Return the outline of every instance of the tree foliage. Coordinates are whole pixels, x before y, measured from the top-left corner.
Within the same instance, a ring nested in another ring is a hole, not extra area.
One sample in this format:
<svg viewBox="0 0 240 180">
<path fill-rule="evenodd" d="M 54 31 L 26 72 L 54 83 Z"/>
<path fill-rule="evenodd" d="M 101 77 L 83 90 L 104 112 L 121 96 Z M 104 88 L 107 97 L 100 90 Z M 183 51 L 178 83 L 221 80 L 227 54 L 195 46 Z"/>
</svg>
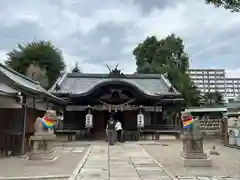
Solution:
<svg viewBox="0 0 240 180">
<path fill-rule="evenodd" d="M 232 11 L 233 12 L 240 12 L 240 0 L 206 0 L 206 3 L 211 4 L 213 4 L 217 7 L 224 7 L 224 8 Z"/>
<path fill-rule="evenodd" d="M 184 50 L 183 40 L 181 38 L 177 37 L 173 34 L 163 39 L 159 40 L 154 36 L 148 37 L 133 50 L 133 54 L 135 55 L 137 67 L 137 73 L 158 73 L 163 74 L 167 73 L 168 77 L 170 81 L 173 85 L 183 96 L 185 100 L 186 105 L 199 105 L 200 99 L 200 93 L 195 86 L 191 80 L 188 74 L 189 65 L 188 56 Z"/>
<path fill-rule="evenodd" d="M 220 92 L 216 91 L 214 92 L 206 92 L 203 97 L 203 104 L 206 105 L 220 105 L 224 104 L 224 101 L 223 96 Z"/>
<path fill-rule="evenodd" d="M 46 70 L 45 69 L 41 69 L 38 65 L 34 64 L 31 64 L 27 69 L 25 75 L 30 78 L 41 83 L 42 86 L 47 88 L 49 83 L 48 82 L 48 78 L 46 74 Z"/>
<path fill-rule="evenodd" d="M 12 68 L 22 74 L 27 75 L 27 71 L 29 67 L 33 64 L 36 66 L 39 66 L 42 70 L 46 72 L 47 80 L 48 78 L 48 83 L 47 87 L 51 87 L 51 86 L 56 80 L 60 75 L 61 71 L 65 70 L 65 64 L 64 64 L 62 52 L 58 49 L 49 41 L 34 41 L 26 44 L 18 44 L 18 48 L 13 50 L 6 55 L 8 55 L 8 59 L 5 63 Z"/>
</svg>

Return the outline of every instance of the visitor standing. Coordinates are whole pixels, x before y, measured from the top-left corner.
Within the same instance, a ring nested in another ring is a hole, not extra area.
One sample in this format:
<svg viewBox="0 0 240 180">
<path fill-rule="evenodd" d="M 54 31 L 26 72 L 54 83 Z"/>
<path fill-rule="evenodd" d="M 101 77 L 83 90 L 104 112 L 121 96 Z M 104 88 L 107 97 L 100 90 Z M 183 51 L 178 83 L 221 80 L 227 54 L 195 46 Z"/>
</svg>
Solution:
<svg viewBox="0 0 240 180">
<path fill-rule="evenodd" d="M 122 142 L 122 126 L 121 122 L 117 120 L 115 128 L 116 129 L 118 142 Z"/>
<path fill-rule="evenodd" d="M 109 120 L 108 119 L 107 128 L 107 132 L 109 143 L 109 145 L 114 145 L 115 133 L 115 128 L 116 122 L 111 116 Z"/>
</svg>

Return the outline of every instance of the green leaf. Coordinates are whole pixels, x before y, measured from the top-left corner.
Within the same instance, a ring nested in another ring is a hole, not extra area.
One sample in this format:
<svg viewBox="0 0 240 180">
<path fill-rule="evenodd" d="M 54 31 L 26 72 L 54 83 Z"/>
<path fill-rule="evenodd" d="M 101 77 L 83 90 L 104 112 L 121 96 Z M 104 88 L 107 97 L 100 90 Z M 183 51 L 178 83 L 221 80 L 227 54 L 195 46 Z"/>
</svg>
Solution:
<svg viewBox="0 0 240 180">
<path fill-rule="evenodd" d="M 60 75 L 60 74 L 65 68 L 62 52 L 57 48 L 49 41 L 33 41 L 26 44 L 18 44 L 18 48 L 13 50 L 6 55 L 8 55 L 8 59 L 5 63 L 12 68 L 20 73 L 26 75 L 28 67 L 33 64 L 38 66 L 44 71 L 46 71 L 46 75 L 49 83 L 46 88 L 47 88 L 51 87 L 56 80 Z"/>
<path fill-rule="evenodd" d="M 189 106 L 196 105 L 200 105 L 200 93 L 195 86 L 191 80 L 187 72 L 189 68 L 188 54 L 184 50 L 183 40 L 179 37 L 177 37 L 173 34 L 163 39 L 159 40 L 154 36 L 148 37 L 142 42 L 133 50 L 133 54 L 136 58 L 137 72 L 140 73 L 145 73 L 147 74 L 152 73 L 163 74 L 167 73 L 169 79 L 172 84 L 183 96 L 185 100 L 185 104 Z"/>
<path fill-rule="evenodd" d="M 212 4 L 216 6 L 217 7 L 222 7 L 229 10 L 233 12 L 240 12 L 240 0 L 206 0 L 204 1 L 208 4 Z"/>
</svg>

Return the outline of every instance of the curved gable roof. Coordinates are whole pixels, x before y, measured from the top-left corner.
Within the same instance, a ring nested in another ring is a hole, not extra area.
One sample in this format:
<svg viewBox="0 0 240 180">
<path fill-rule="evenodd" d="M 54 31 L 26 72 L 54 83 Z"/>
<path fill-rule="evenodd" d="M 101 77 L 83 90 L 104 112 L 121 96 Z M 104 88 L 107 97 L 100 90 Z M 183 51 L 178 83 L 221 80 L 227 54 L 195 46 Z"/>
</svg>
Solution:
<svg viewBox="0 0 240 180">
<path fill-rule="evenodd" d="M 112 78 L 107 75 L 109 74 L 94 74 L 72 73 L 68 73 L 70 74 L 66 74 L 61 78 L 60 78 L 50 90 L 52 93 L 61 94 L 75 94 L 82 95 L 86 94 L 91 91 L 95 88 L 102 84 L 121 83 L 127 84 L 137 89 L 141 92 L 149 96 L 171 95 L 174 94 L 179 95 L 179 94 L 175 89 L 174 92 L 168 92 L 171 87 L 171 82 L 170 84 L 163 75 L 141 74 L 134 74 L 124 75 L 124 77 L 116 78 Z"/>
</svg>

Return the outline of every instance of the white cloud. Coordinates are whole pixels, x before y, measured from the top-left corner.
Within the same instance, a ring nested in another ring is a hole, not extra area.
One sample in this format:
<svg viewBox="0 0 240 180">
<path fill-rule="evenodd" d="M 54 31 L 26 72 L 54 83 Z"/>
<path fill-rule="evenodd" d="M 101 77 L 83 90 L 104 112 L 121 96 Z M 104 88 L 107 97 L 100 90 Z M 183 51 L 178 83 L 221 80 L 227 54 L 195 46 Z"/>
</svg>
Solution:
<svg viewBox="0 0 240 180">
<path fill-rule="evenodd" d="M 240 78 L 240 68 L 235 68 L 237 69 L 227 69 L 226 72 L 226 77 L 233 78 L 237 78 L 235 77 Z"/>
<path fill-rule="evenodd" d="M 211 36 L 215 37 L 215 35 L 232 28 L 240 25 L 240 13 L 231 13 L 223 9 L 205 5 L 204 3 L 190 0 L 186 0 L 184 3 L 180 3 L 175 6 L 169 7 L 165 9 L 159 9 L 155 8 L 147 15 L 143 17 L 136 23 L 135 28 L 131 31 L 129 35 L 131 37 L 126 37 L 128 41 L 132 41 L 133 39 L 137 39 L 142 40 L 145 36 L 155 35 L 160 38 L 162 38 L 170 34 L 170 33 L 174 33 L 184 38 L 187 37 L 191 37 L 191 40 L 197 40 L 205 35 L 205 39 L 211 46 Z M 141 34 L 135 33 L 136 30 L 142 32 Z M 195 42 L 197 45 L 198 41 Z"/>
<path fill-rule="evenodd" d="M 100 43 L 103 45 L 108 44 L 112 41 L 111 40 L 109 37 L 105 37 L 101 38 L 101 39 Z"/>
<path fill-rule="evenodd" d="M 69 55 L 63 51 L 64 59 L 67 64 L 66 70 L 67 72 L 71 72 L 71 71 L 75 66 L 76 63 L 81 64 L 85 61 L 82 59 L 82 58 Z"/>
<path fill-rule="evenodd" d="M 6 52 L 7 53 L 6 51 L 1 51 L 0 49 L 0 63 L 5 63 L 3 62 L 7 60 Z"/>
<path fill-rule="evenodd" d="M 198 1 L 187 0 L 174 6 L 163 9 L 154 9 L 147 15 L 141 18 L 129 32 L 125 40 L 131 45 L 127 45 L 123 50 L 124 53 L 130 53 L 137 43 L 143 41 L 146 36 L 156 35 L 158 38 L 162 38 L 172 33 L 174 33 L 183 38 L 186 49 L 189 54 L 191 66 L 197 68 L 209 68 L 213 63 L 219 68 L 230 68 L 229 66 L 236 67 L 230 63 L 238 60 L 237 52 L 232 52 L 238 44 L 236 39 L 240 37 L 240 33 L 237 38 L 235 34 L 231 34 L 232 30 L 240 28 L 240 13 L 233 13 L 221 8 L 214 8 L 213 6 L 207 5 L 202 2 Z M 227 51 L 226 48 L 232 48 L 232 51 Z M 224 59 L 219 60 L 222 56 L 226 58 L 224 63 Z M 220 38 L 226 38 L 222 40 L 222 42 Z M 224 53 L 222 49 L 225 49 Z"/>
<path fill-rule="evenodd" d="M 45 38 L 53 41 L 57 47 L 64 49 L 64 56 L 69 72 L 73 67 L 77 61 L 83 72 L 107 72 L 106 63 L 119 64 L 119 67 L 125 72 L 134 72 L 136 67 L 134 58 L 132 52 L 135 46 L 147 36 L 155 35 L 161 38 L 171 33 L 175 33 L 184 39 L 193 67 L 209 67 L 213 64 L 219 68 L 237 61 L 237 51 L 231 52 L 222 52 L 221 49 L 232 48 L 236 46 L 236 40 L 240 35 L 236 34 L 235 36 L 227 32 L 233 29 L 240 29 L 240 13 L 231 13 L 222 8 L 215 8 L 211 5 L 207 5 L 202 1 L 185 0 L 183 1 L 175 0 L 175 5 L 170 5 L 163 8 L 156 5 L 148 13 L 145 7 L 140 6 L 139 1 L 129 0 L 107 0 L 103 1 L 93 0 L 65 0 L 59 1 L 37 0 L 33 1 L 24 0 L 17 2 L 12 6 L 11 1 L 0 2 L 0 37 L 1 39 L 2 28 L 10 28 L 28 22 L 34 24 L 39 28 L 39 32 L 30 30 L 21 34 L 30 34 L 31 39 L 23 39 L 22 37 L 12 42 L 26 42 L 35 38 Z M 232 68 L 228 66 L 228 74 L 234 74 L 238 75 L 238 64 L 233 63 Z M 9 51 L 12 49 L 7 49 L 0 39 L 0 58 L 5 56 L 5 51 Z M 112 31 L 108 29 L 103 33 L 101 28 L 109 25 L 116 26 Z M 121 39 L 119 33 L 114 32 L 117 28 L 122 29 Z M 223 57 L 228 57 L 227 62 L 220 61 L 216 61 Z M 13 30 L 9 37 L 17 38 Z M 104 62 L 100 62 L 95 58 L 104 59 Z M 227 37 L 225 40 L 219 41 L 222 37 Z M 10 47 L 14 48 L 16 44 L 11 44 Z M 20 29 L 15 29 L 16 35 Z M 125 42 L 118 42 L 123 40 Z"/>
<path fill-rule="evenodd" d="M 155 9 L 147 16 L 142 18 L 137 24 L 137 28 L 139 28 L 144 31 L 144 36 L 155 35 L 161 38 L 170 34 L 170 33 L 174 33 L 187 26 L 187 22 L 185 22 L 183 18 L 186 10 L 186 5 L 185 5 L 180 4 L 175 7 L 169 8 L 163 10 Z"/>
<path fill-rule="evenodd" d="M 81 68 L 81 72 L 86 73 L 104 73 L 108 72 L 107 68 L 101 65 L 94 64 L 92 63 L 85 62 L 81 65 L 80 70 Z"/>
<path fill-rule="evenodd" d="M 114 6 L 101 9 L 97 10 L 93 15 L 93 18 L 97 19 L 99 23 L 103 23 L 107 22 L 111 23 L 112 22 L 119 25 L 127 23 L 133 23 L 137 21 L 135 20 L 139 20 L 140 17 L 141 19 L 141 11 L 140 7 L 130 1 L 127 4 L 127 1 L 123 2 L 123 3 L 119 1 L 114 1 L 119 3 L 114 3 Z"/>
</svg>

